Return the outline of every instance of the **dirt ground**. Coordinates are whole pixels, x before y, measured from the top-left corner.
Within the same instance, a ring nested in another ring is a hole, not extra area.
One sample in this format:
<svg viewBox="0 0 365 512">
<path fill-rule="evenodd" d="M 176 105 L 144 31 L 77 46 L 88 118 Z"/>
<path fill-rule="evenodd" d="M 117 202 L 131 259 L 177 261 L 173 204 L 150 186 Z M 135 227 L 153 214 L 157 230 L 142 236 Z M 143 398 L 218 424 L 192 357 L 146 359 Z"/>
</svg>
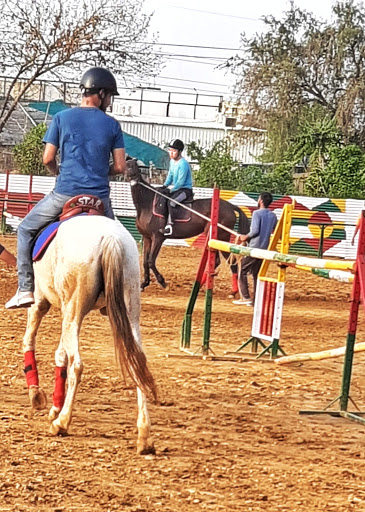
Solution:
<svg viewBox="0 0 365 512">
<path fill-rule="evenodd" d="M 298 415 L 301 409 L 321 409 L 340 394 L 343 358 L 280 367 L 269 361 L 206 361 L 165 356 L 180 353 L 178 348 L 182 319 L 200 258 L 200 250 L 164 247 L 157 263 L 171 285 L 168 291 L 161 290 L 154 281 L 142 296 L 143 309 L 141 323 L 145 350 L 159 389 L 161 404 L 149 406 L 156 455 L 136 456 L 136 392 L 129 383 L 125 384 L 114 361 L 114 351 L 107 319 L 95 311 L 85 319 L 81 335 L 81 352 L 85 366 L 69 437 L 52 437 L 48 432 L 47 411 L 32 413 L 29 405 L 23 370 L 21 343 L 27 315 L 23 310 L 7 312 L 3 304 L 16 289 L 16 272 L 0 262 L 0 334 L 2 354 L 0 376 L 0 511 L 124 511 L 132 512 L 249 511 L 328 512 L 365 511 L 365 489 L 363 480 L 365 465 L 365 426 L 328 415 Z M 289 269 L 282 330 L 281 347 L 289 354 L 344 346 L 347 330 L 350 286 Z M 225 266 L 216 280 L 211 333 L 211 347 L 217 355 L 236 348 L 251 335 L 252 308 L 234 305 L 227 297 L 229 271 Z M 51 310 L 39 330 L 37 351 L 40 380 L 50 402 L 53 389 L 54 353 L 60 334 L 59 312 Z M 365 405 L 364 354 L 356 354 L 350 395 L 360 407 Z M 198 299 L 194 320 L 192 348 L 198 350 L 201 343 L 204 293 Z M 15 252 L 16 238 L 9 236 L 0 240 L 9 249 Z M 358 341 L 364 341 L 364 313 L 361 309 Z"/>
</svg>

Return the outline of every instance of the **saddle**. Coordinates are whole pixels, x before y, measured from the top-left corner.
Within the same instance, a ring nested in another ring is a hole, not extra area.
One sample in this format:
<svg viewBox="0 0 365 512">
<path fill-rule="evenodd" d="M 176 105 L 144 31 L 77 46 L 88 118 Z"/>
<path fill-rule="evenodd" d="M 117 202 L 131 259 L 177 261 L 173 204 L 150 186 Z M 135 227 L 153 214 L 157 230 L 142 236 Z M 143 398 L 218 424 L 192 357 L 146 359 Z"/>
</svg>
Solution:
<svg viewBox="0 0 365 512">
<path fill-rule="evenodd" d="M 104 205 L 102 201 L 98 197 L 91 195 L 87 195 L 84 194 L 73 197 L 66 202 L 64 206 L 61 214 L 59 218 L 61 222 L 73 216 L 83 213 L 90 215 L 104 215 Z"/>
<path fill-rule="evenodd" d="M 153 215 L 163 218 L 167 219 L 168 215 L 168 197 L 164 197 L 156 193 L 153 202 L 152 211 Z M 174 216 L 174 222 L 188 222 L 191 218 L 191 212 L 178 205 L 177 205 L 175 209 Z M 191 194 L 181 203 L 191 208 L 194 199 L 194 195 L 191 190 Z M 163 193 L 166 193 L 162 190 L 159 190 Z"/>
<path fill-rule="evenodd" d="M 60 215 L 58 220 L 45 227 L 39 234 L 35 242 L 32 254 L 33 261 L 39 260 L 43 255 L 46 249 L 57 233 L 59 227 L 63 222 L 68 220 L 75 216 L 82 215 L 104 215 L 104 204 L 98 197 L 86 194 L 81 194 L 70 199 L 66 202 Z"/>
</svg>

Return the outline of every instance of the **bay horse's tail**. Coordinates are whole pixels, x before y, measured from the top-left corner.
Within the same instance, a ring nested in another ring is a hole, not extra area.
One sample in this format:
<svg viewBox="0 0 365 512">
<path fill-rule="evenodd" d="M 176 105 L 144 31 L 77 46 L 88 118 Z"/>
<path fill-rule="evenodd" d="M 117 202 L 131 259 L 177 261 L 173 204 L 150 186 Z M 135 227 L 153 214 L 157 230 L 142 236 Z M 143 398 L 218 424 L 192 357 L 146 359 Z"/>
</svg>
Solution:
<svg viewBox="0 0 365 512">
<path fill-rule="evenodd" d="M 238 206 L 234 205 L 232 205 L 234 210 L 238 213 L 239 220 L 238 231 L 239 234 L 246 234 L 248 233 L 250 228 L 248 219 L 244 212 Z"/>
<path fill-rule="evenodd" d="M 102 246 L 101 266 L 103 274 L 104 282 L 106 306 L 114 338 L 115 352 L 123 373 L 127 372 L 138 387 L 139 387 L 147 394 L 151 393 L 156 402 L 157 400 L 157 392 L 154 379 L 148 368 L 146 357 L 141 346 L 136 340 L 132 330 L 124 297 L 124 277 L 125 253 L 122 242 L 116 237 L 112 235 L 103 237 Z"/>
</svg>

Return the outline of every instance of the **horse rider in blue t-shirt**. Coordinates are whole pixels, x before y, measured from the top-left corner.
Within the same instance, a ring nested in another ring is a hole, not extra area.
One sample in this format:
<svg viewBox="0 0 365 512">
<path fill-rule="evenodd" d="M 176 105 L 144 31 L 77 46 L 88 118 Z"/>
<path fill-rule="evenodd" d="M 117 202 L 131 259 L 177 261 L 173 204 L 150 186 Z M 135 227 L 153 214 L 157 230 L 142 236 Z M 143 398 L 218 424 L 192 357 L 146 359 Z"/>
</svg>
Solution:
<svg viewBox="0 0 365 512">
<path fill-rule="evenodd" d="M 169 171 L 163 186 L 170 188 L 169 197 L 180 203 L 192 195 L 192 174 L 190 166 L 186 159 L 182 157 L 182 152 L 184 149 L 184 144 L 180 139 L 176 139 L 169 144 L 169 149 L 168 149 L 170 158 Z M 168 203 L 169 214 L 166 226 L 163 231 L 164 236 L 168 236 L 172 235 L 174 221 L 176 218 L 177 203 L 170 201 Z"/>
<path fill-rule="evenodd" d="M 109 175 L 121 174 L 125 172 L 126 162 L 123 135 L 120 125 L 115 119 L 105 113 L 111 102 L 112 96 L 118 95 L 116 79 L 109 70 L 95 66 L 85 72 L 80 83 L 82 98 L 80 106 L 62 111 L 55 115 L 43 139 L 45 146 L 43 156 L 43 164 L 57 177 L 54 190 L 35 205 L 18 227 L 18 289 L 14 297 L 6 303 L 5 307 L 9 309 L 28 307 L 34 303 L 34 278 L 31 252 L 36 237 L 40 230 L 53 221 L 59 216 L 66 202 L 74 196 L 81 194 L 90 194 L 98 196 L 103 202 L 106 216 L 114 219 L 110 200 Z M 56 156 L 59 149 L 60 155 L 60 165 L 58 166 Z M 114 162 L 109 166 L 111 154 Z"/>
</svg>

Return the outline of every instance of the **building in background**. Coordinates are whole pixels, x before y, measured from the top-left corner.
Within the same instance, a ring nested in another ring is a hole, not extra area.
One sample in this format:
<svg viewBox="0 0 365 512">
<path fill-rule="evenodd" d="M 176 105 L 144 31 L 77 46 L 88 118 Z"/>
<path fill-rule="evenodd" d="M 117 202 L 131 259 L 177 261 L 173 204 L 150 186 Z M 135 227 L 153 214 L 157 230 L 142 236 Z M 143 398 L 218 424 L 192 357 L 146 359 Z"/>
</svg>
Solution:
<svg viewBox="0 0 365 512">
<path fill-rule="evenodd" d="M 211 148 L 217 142 L 229 136 L 232 149 L 232 156 L 243 165 L 259 163 L 259 157 L 262 152 L 265 139 L 265 131 L 252 128 L 244 128 L 236 123 L 242 108 L 224 102 L 222 96 L 207 94 L 176 93 L 152 88 L 120 88 L 120 96 L 115 97 L 110 112 L 121 124 L 124 132 L 165 150 L 173 138 L 180 138 L 187 144 L 194 142 L 206 150 Z M 14 112 L 0 136 L 0 170 L 13 169 L 12 156 L 12 147 L 21 141 L 29 129 L 41 122 L 49 122 L 52 116 L 52 106 L 57 102 L 63 102 L 69 106 L 73 106 L 79 104 L 80 94 L 78 84 L 46 81 L 37 81 L 29 90 Z M 10 77 L 1 77 L 0 82 L 0 103 L 6 92 Z M 37 109 L 37 103 L 42 106 Z"/>
</svg>

